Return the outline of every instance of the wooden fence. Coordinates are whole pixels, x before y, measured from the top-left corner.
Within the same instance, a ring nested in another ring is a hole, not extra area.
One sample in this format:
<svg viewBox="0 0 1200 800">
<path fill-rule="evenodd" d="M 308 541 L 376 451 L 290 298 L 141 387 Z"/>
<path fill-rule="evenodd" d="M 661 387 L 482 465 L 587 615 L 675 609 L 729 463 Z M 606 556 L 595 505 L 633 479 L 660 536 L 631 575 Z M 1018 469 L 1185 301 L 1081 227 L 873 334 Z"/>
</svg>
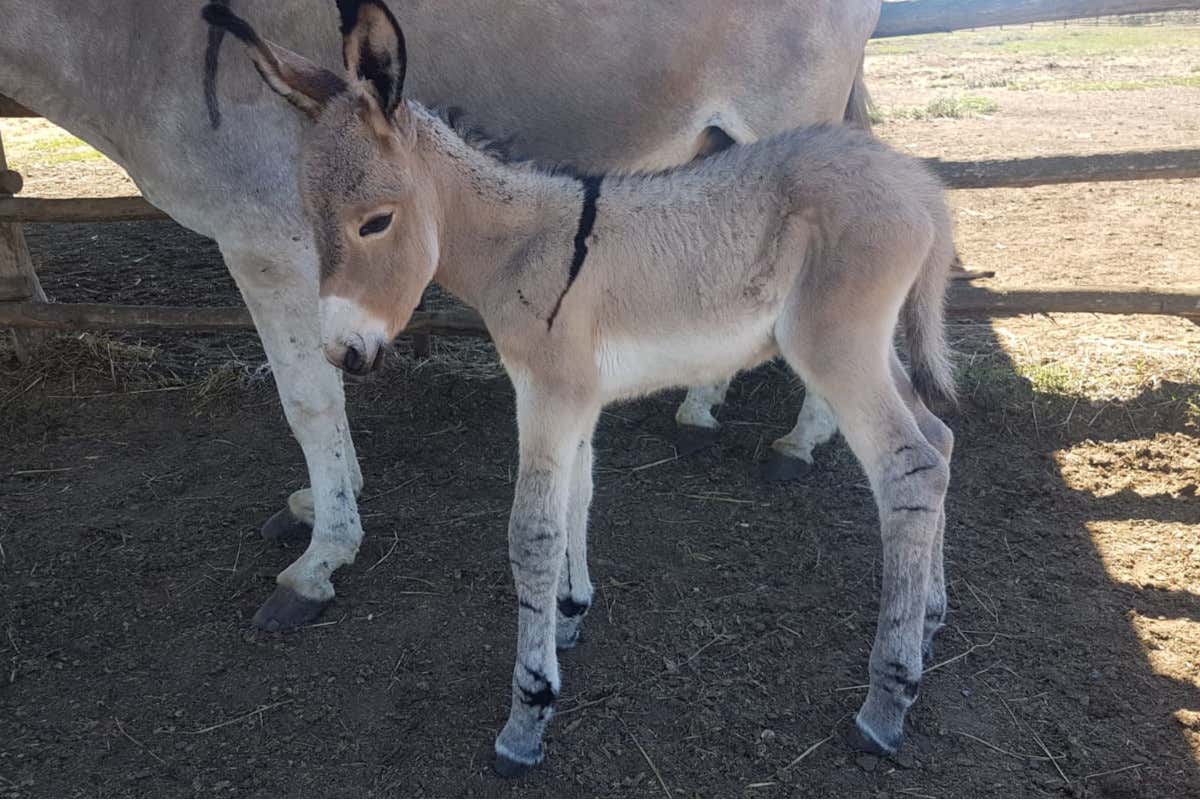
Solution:
<svg viewBox="0 0 1200 800">
<path fill-rule="evenodd" d="M 14 197 L 21 190 L 21 176 L 6 167 L 0 141 L 0 328 L 19 328 L 18 355 L 37 337 L 36 330 L 163 328 L 218 330 L 253 328 L 248 313 L 243 307 L 193 308 L 91 304 L 48 304 L 37 280 L 18 223 L 86 223 L 164 219 L 168 216 L 139 197 L 56 199 Z M 965 189 L 1025 187 L 1052 184 L 1200 177 L 1200 148 L 1078 156 L 1066 156 L 966 162 L 931 159 L 927 162 L 950 188 Z M 995 25 L 1014 25 L 1116 14 L 1147 13 L 1200 9 L 1200 0 L 910 0 L 906 2 L 885 2 L 875 38 L 942 32 Z M 1044 290 L 1034 287 L 997 290 L 956 282 L 950 293 L 949 310 L 952 316 L 978 317 L 1057 312 L 1175 315 L 1200 324 L 1200 292 L 1156 292 L 1127 287 L 1081 287 L 1070 290 Z M 448 335 L 487 336 L 482 320 L 471 310 L 448 312 L 418 312 L 406 332 L 413 336 Z M 37 116 L 0 95 L 0 117 Z"/>
</svg>

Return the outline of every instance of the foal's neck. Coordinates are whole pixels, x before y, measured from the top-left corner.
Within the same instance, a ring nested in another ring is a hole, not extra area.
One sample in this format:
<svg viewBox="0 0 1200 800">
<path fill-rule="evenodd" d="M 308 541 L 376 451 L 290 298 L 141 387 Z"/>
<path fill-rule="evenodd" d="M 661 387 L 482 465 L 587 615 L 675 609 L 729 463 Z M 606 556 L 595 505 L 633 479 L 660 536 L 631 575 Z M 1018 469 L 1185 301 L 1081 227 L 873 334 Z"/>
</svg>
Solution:
<svg viewBox="0 0 1200 800">
<path fill-rule="evenodd" d="M 437 188 L 442 220 L 439 234 L 440 258 L 435 281 L 472 306 L 482 310 L 487 291 L 501 271 L 518 262 L 521 269 L 537 269 L 537 262 L 519 258 L 533 240 L 543 236 L 570 242 L 578 223 L 582 184 L 572 177 L 541 172 L 527 166 L 506 164 L 468 144 L 446 124 L 421 108 L 414 115 L 418 122 L 418 145 Z"/>
</svg>

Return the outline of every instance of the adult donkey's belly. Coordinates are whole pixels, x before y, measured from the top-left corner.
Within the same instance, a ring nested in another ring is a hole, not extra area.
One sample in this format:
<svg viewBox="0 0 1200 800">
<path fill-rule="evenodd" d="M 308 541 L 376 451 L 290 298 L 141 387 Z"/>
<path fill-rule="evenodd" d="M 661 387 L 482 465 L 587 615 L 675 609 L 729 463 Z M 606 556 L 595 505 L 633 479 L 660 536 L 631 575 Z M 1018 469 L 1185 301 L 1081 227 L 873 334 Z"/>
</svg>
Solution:
<svg viewBox="0 0 1200 800">
<path fill-rule="evenodd" d="M 665 168 L 688 161 L 696 154 L 704 129 L 711 124 L 741 143 L 797 126 L 841 119 L 881 0 L 707 0 L 661 0 L 651 3 L 557 0 L 498 3 L 488 0 L 457 0 L 432 6 L 419 0 L 398 0 L 391 4 L 405 27 L 410 49 L 430 59 L 408 76 L 412 95 L 427 104 L 460 106 L 481 128 L 508 142 L 515 155 L 598 171 Z"/>
</svg>

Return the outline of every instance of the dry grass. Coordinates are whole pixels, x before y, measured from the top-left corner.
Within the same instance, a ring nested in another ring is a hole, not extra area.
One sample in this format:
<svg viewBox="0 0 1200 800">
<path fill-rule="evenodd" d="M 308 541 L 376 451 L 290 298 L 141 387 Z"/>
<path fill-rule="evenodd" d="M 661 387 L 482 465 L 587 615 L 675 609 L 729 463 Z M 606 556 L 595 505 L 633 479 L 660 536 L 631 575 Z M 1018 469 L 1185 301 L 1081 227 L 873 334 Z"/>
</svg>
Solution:
<svg viewBox="0 0 1200 800">
<path fill-rule="evenodd" d="M 251 363 L 240 359 L 231 353 L 223 360 L 203 360 L 186 364 L 171 358 L 162 346 L 145 344 L 131 336 L 83 333 L 48 337 L 29 364 L 17 364 L 9 333 L 0 337 L 0 362 L 12 366 L 0 375 L 0 408 L 23 401 L 35 404 L 45 399 L 68 400 L 179 391 L 188 393 L 196 413 L 234 409 L 243 405 L 248 394 L 274 394 L 265 362 Z"/>
<path fill-rule="evenodd" d="M 885 110 L 872 110 L 871 115 L 872 122 L 877 124 L 885 122 L 889 119 L 906 119 L 917 120 L 940 119 L 957 119 L 994 114 L 1000 109 L 998 103 L 990 98 L 976 95 L 946 95 L 935 98 L 922 107 L 902 107 Z"/>
</svg>

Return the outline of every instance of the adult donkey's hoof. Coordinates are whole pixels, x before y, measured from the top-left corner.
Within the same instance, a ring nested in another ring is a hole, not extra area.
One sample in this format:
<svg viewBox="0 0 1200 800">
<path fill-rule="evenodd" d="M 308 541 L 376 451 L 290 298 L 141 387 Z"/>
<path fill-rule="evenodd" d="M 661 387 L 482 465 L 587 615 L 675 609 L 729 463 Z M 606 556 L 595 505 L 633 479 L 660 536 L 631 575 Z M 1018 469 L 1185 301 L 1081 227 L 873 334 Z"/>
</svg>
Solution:
<svg viewBox="0 0 1200 800">
<path fill-rule="evenodd" d="M 542 753 L 538 753 L 535 760 L 528 762 L 515 759 L 497 751 L 494 766 L 495 772 L 501 777 L 508 779 L 515 779 L 523 776 L 540 764 L 543 759 Z"/>
<path fill-rule="evenodd" d="M 310 523 L 296 516 L 289 507 L 285 508 L 274 514 L 261 528 L 261 535 L 265 540 L 282 544 L 286 543 L 307 541 L 312 535 L 312 527 Z"/>
<path fill-rule="evenodd" d="M 719 437 L 720 428 L 708 428 L 690 425 L 678 425 L 675 440 L 676 451 L 680 457 L 686 457 L 700 452 L 707 449 L 716 443 Z"/>
<path fill-rule="evenodd" d="M 271 596 L 256 613 L 253 619 L 254 626 L 261 630 L 274 633 L 291 629 L 307 624 L 317 619 L 326 607 L 331 604 L 332 600 L 323 601 L 306 598 L 290 588 L 282 585 L 278 585 Z"/>
<path fill-rule="evenodd" d="M 772 448 L 768 457 L 760 466 L 760 474 L 763 480 L 771 482 L 786 482 L 799 481 L 805 479 L 812 469 L 812 463 L 786 454 Z"/>
<path fill-rule="evenodd" d="M 853 749 L 882 757 L 892 756 L 898 751 L 903 739 L 903 731 L 892 737 L 882 736 L 865 727 L 856 716 L 852 726 L 845 735 L 845 741 Z"/>
</svg>

